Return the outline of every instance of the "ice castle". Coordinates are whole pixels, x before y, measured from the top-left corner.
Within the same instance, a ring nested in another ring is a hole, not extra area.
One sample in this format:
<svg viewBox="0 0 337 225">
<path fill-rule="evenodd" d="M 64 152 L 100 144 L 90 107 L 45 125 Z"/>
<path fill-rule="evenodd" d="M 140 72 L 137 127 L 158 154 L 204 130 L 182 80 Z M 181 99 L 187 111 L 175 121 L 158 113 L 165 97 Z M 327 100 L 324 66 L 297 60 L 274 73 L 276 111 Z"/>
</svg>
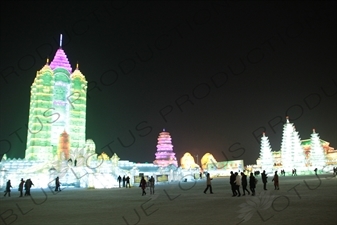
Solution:
<svg viewBox="0 0 337 225">
<path fill-rule="evenodd" d="M 35 187 L 45 188 L 54 186 L 55 179 L 58 175 L 63 186 L 67 186 L 87 188 L 107 188 L 118 187 L 117 176 L 130 176 L 131 185 L 139 182 L 140 176 L 154 176 L 158 182 L 167 182 L 182 179 L 182 174 L 177 164 L 171 143 L 167 143 L 172 138 L 166 140 L 158 139 L 158 152 L 155 163 L 136 163 L 125 160 L 120 160 L 116 154 L 110 158 L 104 153 L 96 155 L 94 140 L 86 139 L 86 117 L 87 83 L 86 78 L 79 69 L 79 65 L 73 70 L 67 56 L 62 48 L 62 34 L 60 40 L 60 46 L 50 64 L 49 60 L 37 73 L 31 88 L 28 128 L 27 133 L 27 145 L 24 159 L 7 159 L 5 154 L 0 164 L 0 189 L 3 189 L 8 179 L 10 179 L 13 187 L 17 187 L 21 179 L 26 179 L 30 178 L 33 182 Z M 169 132 L 165 132 L 166 137 Z"/>
</svg>

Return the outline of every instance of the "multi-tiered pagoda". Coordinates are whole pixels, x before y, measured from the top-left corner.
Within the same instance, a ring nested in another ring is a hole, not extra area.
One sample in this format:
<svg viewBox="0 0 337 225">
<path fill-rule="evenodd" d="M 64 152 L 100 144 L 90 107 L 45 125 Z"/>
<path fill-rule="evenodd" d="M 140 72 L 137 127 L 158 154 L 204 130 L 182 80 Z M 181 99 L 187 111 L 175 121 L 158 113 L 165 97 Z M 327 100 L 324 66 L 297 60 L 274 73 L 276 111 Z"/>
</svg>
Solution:
<svg viewBox="0 0 337 225">
<path fill-rule="evenodd" d="M 169 132 L 166 132 L 164 128 L 163 130 L 159 135 L 157 140 L 158 140 L 157 148 L 157 152 L 155 153 L 156 157 L 155 161 L 153 163 L 161 167 L 165 167 L 170 165 L 174 165 L 177 167 L 178 167 L 177 158 L 176 160 L 175 154 L 173 151 L 172 139 Z"/>
</svg>

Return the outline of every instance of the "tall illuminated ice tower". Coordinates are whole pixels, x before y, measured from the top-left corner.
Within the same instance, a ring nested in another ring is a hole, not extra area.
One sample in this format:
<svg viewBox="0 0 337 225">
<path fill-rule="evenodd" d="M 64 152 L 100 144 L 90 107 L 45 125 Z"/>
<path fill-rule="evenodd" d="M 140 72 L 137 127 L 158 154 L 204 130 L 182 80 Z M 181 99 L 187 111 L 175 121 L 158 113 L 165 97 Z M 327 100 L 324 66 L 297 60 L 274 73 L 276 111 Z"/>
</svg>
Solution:
<svg viewBox="0 0 337 225">
<path fill-rule="evenodd" d="M 313 129 L 313 133 L 311 135 L 311 143 L 310 154 L 310 158 L 311 166 L 316 168 L 318 169 L 322 169 L 326 164 L 325 156 L 324 154 L 324 150 L 321 143 L 320 139 L 319 134 L 315 132 L 315 129 Z"/>
<path fill-rule="evenodd" d="M 260 157 L 262 168 L 262 170 L 264 170 L 267 172 L 273 172 L 274 160 L 273 162 L 272 150 L 269 139 L 266 135 L 265 137 L 265 133 L 263 131 L 263 135 L 261 138 L 261 142 Z"/>
<path fill-rule="evenodd" d="M 286 122 L 283 127 L 283 133 L 281 145 L 281 151 L 282 165 L 284 170 L 288 171 L 293 169 L 293 164 L 292 159 L 293 161 L 292 148 L 292 135 L 294 128 L 294 127 L 293 123 L 290 123 L 288 117 L 286 117 Z"/>
<path fill-rule="evenodd" d="M 66 55 L 62 48 L 62 34 L 60 40 L 60 46 L 55 55 L 53 61 L 49 64 L 48 59 L 45 66 L 37 73 L 31 88 L 31 94 L 29 116 L 26 154 L 25 158 L 29 160 L 54 160 L 60 154 L 57 151 L 61 135 L 64 131 L 69 134 L 70 150 L 77 148 L 82 148 L 85 144 L 86 114 L 86 104 L 87 82 L 84 75 L 80 71 L 77 64 L 76 69 L 73 71 Z"/>
<path fill-rule="evenodd" d="M 293 168 L 299 171 L 304 170 L 306 160 L 305 159 L 305 154 L 303 149 L 301 145 L 301 141 L 300 136 L 298 130 L 297 132 L 294 126 L 293 131 L 291 137 L 292 135 L 292 140 L 291 153 L 292 157 L 291 161 L 292 161 Z"/>
<path fill-rule="evenodd" d="M 159 135 L 157 140 L 158 140 L 157 148 L 157 152 L 155 153 L 156 157 L 155 161 L 153 163 L 156 165 L 163 167 L 165 167 L 171 164 L 176 166 L 177 167 L 178 167 L 177 158 L 176 160 L 175 154 L 173 151 L 172 139 L 169 132 L 166 132 L 164 128 L 163 130 Z"/>
</svg>

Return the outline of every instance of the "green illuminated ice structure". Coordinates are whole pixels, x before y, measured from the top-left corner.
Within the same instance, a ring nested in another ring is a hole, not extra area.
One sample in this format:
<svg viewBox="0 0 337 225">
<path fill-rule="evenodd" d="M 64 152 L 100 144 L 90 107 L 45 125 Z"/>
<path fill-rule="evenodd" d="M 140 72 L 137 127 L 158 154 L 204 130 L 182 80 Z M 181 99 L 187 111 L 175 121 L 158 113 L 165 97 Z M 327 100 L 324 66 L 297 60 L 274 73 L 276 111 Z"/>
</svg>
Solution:
<svg viewBox="0 0 337 225">
<path fill-rule="evenodd" d="M 51 161 L 56 160 L 58 155 L 65 159 L 69 159 L 72 149 L 84 148 L 85 144 L 86 120 L 86 104 L 87 82 L 84 75 L 80 71 L 77 64 L 76 69 L 73 71 L 66 55 L 62 48 L 62 41 L 60 47 L 57 51 L 52 62 L 48 65 L 48 59 L 45 66 L 37 73 L 31 88 L 31 93 L 28 128 L 26 153 L 25 158 L 29 160 L 34 160 Z M 70 136 L 68 138 L 70 149 L 65 150 L 60 147 L 60 136 L 64 131 Z"/>
</svg>

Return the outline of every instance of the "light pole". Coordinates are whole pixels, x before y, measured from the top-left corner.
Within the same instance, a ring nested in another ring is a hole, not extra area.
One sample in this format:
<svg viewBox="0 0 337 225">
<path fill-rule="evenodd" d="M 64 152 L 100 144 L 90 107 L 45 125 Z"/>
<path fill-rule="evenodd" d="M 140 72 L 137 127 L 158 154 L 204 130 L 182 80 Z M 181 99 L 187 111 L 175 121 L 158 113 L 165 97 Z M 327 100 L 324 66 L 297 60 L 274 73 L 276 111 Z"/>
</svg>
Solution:
<svg viewBox="0 0 337 225">
<path fill-rule="evenodd" d="M 198 154 L 194 156 L 197 158 L 197 163 L 196 163 L 199 167 L 198 160 Z"/>
</svg>

